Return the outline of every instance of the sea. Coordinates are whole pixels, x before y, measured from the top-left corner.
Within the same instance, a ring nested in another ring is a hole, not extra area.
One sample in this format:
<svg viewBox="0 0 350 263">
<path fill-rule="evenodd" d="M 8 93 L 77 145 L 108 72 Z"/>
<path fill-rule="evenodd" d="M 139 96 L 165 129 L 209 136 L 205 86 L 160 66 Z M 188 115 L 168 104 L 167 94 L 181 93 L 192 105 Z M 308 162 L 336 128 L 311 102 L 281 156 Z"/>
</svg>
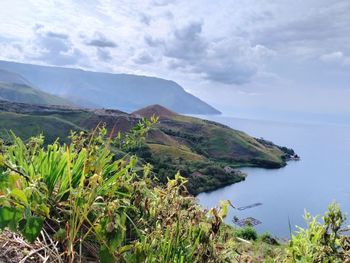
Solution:
<svg viewBox="0 0 350 263">
<path fill-rule="evenodd" d="M 278 169 L 246 168 L 240 169 L 248 175 L 245 181 L 224 187 L 211 192 L 202 193 L 197 196 L 199 203 L 205 208 L 216 207 L 221 200 L 230 200 L 236 208 L 249 206 L 258 203 L 259 205 L 243 210 L 231 209 L 226 219 L 227 223 L 234 225 L 233 218 L 244 219 L 250 217 L 262 222 L 255 227 L 259 233 L 267 232 L 280 238 L 289 238 L 291 233 L 297 231 L 297 226 L 306 227 L 304 216 L 305 210 L 315 216 L 324 214 L 329 204 L 333 202 L 338 203 L 344 213 L 350 212 L 350 125 L 326 123 L 292 123 L 281 121 L 273 121 L 245 119 L 221 116 L 200 116 L 200 117 L 221 123 L 242 131 L 255 137 L 270 140 L 277 144 L 291 148 L 302 158 L 298 161 L 289 161 L 286 167 Z"/>
</svg>

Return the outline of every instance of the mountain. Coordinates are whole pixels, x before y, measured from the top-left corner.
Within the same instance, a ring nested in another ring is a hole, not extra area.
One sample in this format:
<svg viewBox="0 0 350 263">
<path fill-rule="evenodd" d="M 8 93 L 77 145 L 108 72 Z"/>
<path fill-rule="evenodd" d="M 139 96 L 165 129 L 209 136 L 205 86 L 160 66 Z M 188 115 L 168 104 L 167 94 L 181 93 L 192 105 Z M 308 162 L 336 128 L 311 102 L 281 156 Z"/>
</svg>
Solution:
<svg viewBox="0 0 350 263">
<path fill-rule="evenodd" d="M 153 115 L 158 117 L 161 119 L 170 119 L 176 117 L 177 113 L 173 112 L 162 106 L 157 104 L 153 105 L 151 105 L 133 112 L 132 114 L 136 116 L 144 117 L 149 118 Z"/>
<path fill-rule="evenodd" d="M 139 110 L 131 114 L 116 110 L 96 109 L 82 109 L 60 106 L 33 105 L 0 101 L 0 136 L 6 141 L 9 135 L 8 131 L 12 130 L 21 137 L 25 139 L 40 133 L 44 134 L 47 142 L 52 142 L 58 137 L 65 142 L 71 130 L 91 130 L 101 123 L 105 123 L 107 129 L 115 132 L 111 135 L 116 137 L 119 131 L 124 132 L 129 130 L 139 122 L 141 116 L 147 117 L 154 114 L 161 116 L 158 124 L 150 131 L 144 146 L 134 152 L 143 160 L 152 164 L 160 182 L 165 182 L 174 175 L 174 171 L 181 171 L 181 174 L 189 179 L 188 188 L 193 195 L 203 191 L 212 190 L 222 186 L 244 180 L 244 175 L 234 168 L 246 166 L 252 166 L 270 168 L 278 168 L 286 165 L 286 161 L 290 156 L 289 149 L 277 146 L 270 142 L 266 143 L 262 140 L 258 140 L 244 133 L 217 123 L 196 118 L 180 115 L 161 106 L 155 105 Z"/>
<path fill-rule="evenodd" d="M 20 102 L 32 104 L 37 104 L 60 105 L 72 105 L 71 103 L 64 99 L 54 95 L 49 94 L 34 88 L 31 86 L 30 82 L 20 75 L 15 73 L 3 70 L 0 70 L 0 99 L 16 102 Z"/>
<path fill-rule="evenodd" d="M 30 86 L 30 83 L 24 78 L 20 75 L 13 72 L 8 71 L 0 69 L 0 83 L 10 83 L 15 84 L 26 85 Z"/>
<path fill-rule="evenodd" d="M 43 91 L 66 98 L 78 105 L 86 107 L 95 107 L 120 109 L 124 111 L 131 112 L 151 104 L 160 104 L 176 112 L 190 114 L 219 114 L 220 112 L 198 98 L 185 91 L 182 87 L 173 81 L 153 77 L 141 76 L 126 74 L 116 74 L 93 72 L 77 69 L 32 65 L 5 61 L 0 61 L 0 69 L 7 70 L 19 74 L 25 78 Z"/>
</svg>

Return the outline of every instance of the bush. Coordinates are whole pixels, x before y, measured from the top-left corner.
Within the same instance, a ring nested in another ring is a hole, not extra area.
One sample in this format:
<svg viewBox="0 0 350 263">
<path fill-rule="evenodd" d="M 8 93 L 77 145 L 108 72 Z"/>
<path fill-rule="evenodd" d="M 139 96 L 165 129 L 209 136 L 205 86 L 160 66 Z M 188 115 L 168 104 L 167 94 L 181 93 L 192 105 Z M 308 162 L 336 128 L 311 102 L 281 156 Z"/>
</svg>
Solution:
<svg viewBox="0 0 350 263">
<path fill-rule="evenodd" d="M 256 232 L 255 228 L 254 228 L 250 226 L 246 226 L 242 228 L 237 230 L 236 232 L 236 236 L 247 240 L 253 240 L 253 241 L 257 240 L 258 236 L 257 232 Z"/>
<path fill-rule="evenodd" d="M 299 227 L 295 235 L 292 235 L 288 249 L 288 257 L 294 262 L 343 262 L 347 259 L 349 259 L 348 251 L 349 251 L 349 238 L 341 235 L 340 230 L 343 223 L 345 222 L 346 218 L 340 210 L 339 206 L 335 204 L 331 204 L 328 209 L 323 218 L 323 223 L 319 222 L 318 217 L 312 217 L 309 213 L 305 212 L 305 219 L 307 223 L 307 228 L 305 229 Z"/>
<path fill-rule="evenodd" d="M 265 234 L 262 234 L 259 238 L 262 242 L 272 245 L 279 245 L 278 241 L 267 232 L 263 233 Z"/>
</svg>

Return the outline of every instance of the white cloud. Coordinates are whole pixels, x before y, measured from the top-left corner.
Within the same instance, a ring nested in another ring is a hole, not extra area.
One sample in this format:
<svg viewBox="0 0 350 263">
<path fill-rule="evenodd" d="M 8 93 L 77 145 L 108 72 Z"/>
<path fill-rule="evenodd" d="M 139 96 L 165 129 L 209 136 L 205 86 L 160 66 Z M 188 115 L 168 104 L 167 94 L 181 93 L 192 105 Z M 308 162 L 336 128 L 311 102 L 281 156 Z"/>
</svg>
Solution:
<svg viewBox="0 0 350 263">
<path fill-rule="evenodd" d="M 0 58 L 25 62 L 56 65 L 64 65 L 101 71 L 120 72 L 151 75 L 175 80 L 197 94 L 208 94 L 207 98 L 212 101 L 223 101 L 213 89 L 232 89 L 234 94 L 239 90 L 246 90 L 246 94 L 253 94 L 274 87 L 276 92 L 288 86 L 296 92 L 301 92 L 310 85 L 322 87 L 332 82 L 332 88 L 347 86 L 349 79 L 345 65 L 349 65 L 350 43 L 350 0 L 265 0 L 219 0 L 213 1 L 191 0 L 78 0 L 74 1 L 58 0 L 53 1 L 41 0 L 2 0 L 0 12 Z M 37 23 L 43 26 L 33 30 Z M 324 81 L 334 77 L 335 81 Z"/>
<path fill-rule="evenodd" d="M 189 2 L 184 0 L 118 0 L 114 1 L 102 0 L 77 1 L 11 0 L 3 0 L 0 17 L 3 22 L 0 26 L 0 34 L 17 38 L 17 43 L 23 43 L 33 36 L 32 28 L 37 23 L 41 23 L 55 34 L 65 33 L 74 49 L 69 51 L 60 50 L 57 54 L 71 56 L 78 55 L 79 51 L 87 56 L 97 70 L 106 66 L 117 71 L 122 69 L 135 72 L 150 71 L 149 63 L 136 63 L 144 61 L 157 61 L 154 74 L 167 75 L 166 65 L 177 65 L 180 74 L 184 68 L 199 71 L 198 78 L 222 80 L 229 83 L 249 82 L 256 72 L 260 71 L 264 63 L 273 52 L 276 56 L 293 55 L 315 59 L 329 50 L 330 41 L 339 47 L 340 52 L 347 53 L 350 33 L 348 12 L 350 7 L 350 2 L 345 0 L 273 1 L 262 2 L 257 0 L 237 1 L 220 0 L 204 4 L 199 0 Z M 51 41 L 56 48 L 64 49 L 65 42 L 47 32 L 46 39 L 41 40 L 48 43 Z M 32 57 L 29 53 L 18 57 Z M 42 63 L 52 63 L 56 58 Z M 106 51 L 100 48 L 116 49 Z M 18 51 L 14 50 L 9 54 L 13 55 Z M 220 64 L 218 59 L 225 58 Z M 162 43 L 162 50 L 157 50 Z M 86 36 L 82 41 L 81 35 Z"/>
<path fill-rule="evenodd" d="M 335 51 L 337 52 L 328 53 L 320 56 L 320 60 L 324 62 L 331 63 L 336 63 L 342 65 L 350 65 L 350 58 L 349 56 L 345 56 L 342 51 Z"/>
</svg>

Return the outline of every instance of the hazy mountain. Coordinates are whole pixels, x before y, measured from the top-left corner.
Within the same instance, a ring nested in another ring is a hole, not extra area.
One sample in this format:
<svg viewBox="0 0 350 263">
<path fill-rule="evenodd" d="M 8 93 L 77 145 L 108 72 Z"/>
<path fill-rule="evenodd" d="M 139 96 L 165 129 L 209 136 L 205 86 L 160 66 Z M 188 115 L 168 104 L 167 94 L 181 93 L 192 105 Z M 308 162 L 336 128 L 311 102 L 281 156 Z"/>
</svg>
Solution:
<svg viewBox="0 0 350 263">
<path fill-rule="evenodd" d="M 13 72 L 12 72 L 5 70 L 0 69 L 0 83 L 6 83 L 19 84 L 26 85 L 30 86 L 30 83 L 24 78 L 20 75 Z"/>
<path fill-rule="evenodd" d="M 191 114 L 219 114 L 220 112 L 198 98 L 188 93 L 179 85 L 173 81 L 166 80 L 158 78 L 125 74 L 116 74 L 92 72 L 74 69 L 33 65 L 4 61 L 0 61 L 0 69 L 4 69 L 19 74 L 25 78 L 43 91 L 67 98 L 71 101 L 82 106 L 91 107 L 98 107 L 119 109 L 130 112 L 151 104 L 160 104 L 176 112 Z"/>
<path fill-rule="evenodd" d="M 66 100 L 54 95 L 49 94 L 37 89 L 33 88 L 28 80 L 27 80 L 22 76 L 18 74 L 4 70 L 0 70 L 0 99 L 9 101 L 14 102 L 20 102 L 32 104 L 58 105 L 73 105 Z"/>
</svg>

